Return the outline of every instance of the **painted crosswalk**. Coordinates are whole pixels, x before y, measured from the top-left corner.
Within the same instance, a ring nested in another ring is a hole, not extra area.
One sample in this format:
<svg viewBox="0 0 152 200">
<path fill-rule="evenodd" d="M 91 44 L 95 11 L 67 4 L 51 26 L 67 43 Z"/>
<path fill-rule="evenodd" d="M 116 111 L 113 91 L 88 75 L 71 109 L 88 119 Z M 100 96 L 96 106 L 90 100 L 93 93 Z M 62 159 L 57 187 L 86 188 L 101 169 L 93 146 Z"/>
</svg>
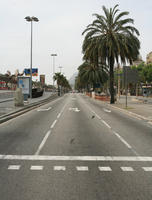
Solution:
<svg viewBox="0 0 152 200">
<path fill-rule="evenodd" d="M 59 166 L 57 165 L 53 166 L 50 166 L 49 169 L 52 170 L 57 171 L 61 171 L 74 170 L 79 172 L 80 171 L 91 171 L 92 169 L 92 167 L 86 166 L 74 166 L 70 167 L 62 165 Z M 100 172 L 111 172 L 116 170 L 116 166 L 114 169 L 110 166 L 97 166 L 94 168 L 93 166 L 93 170 L 95 169 Z M 118 167 L 117 168 L 117 169 L 123 172 L 134 172 L 138 170 L 139 170 L 139 166 L 138 169 L 136 169 L 130 166 L 120 166 Z M 32 171 L 38 171 L 42 170 L 41 171 L 46 169 L 47 168 L 48 170 L 48 166 L 44 167 L 46 166 L 40 165 L 31 165 L 28 169 Z M 10 165 L 6 168 L 9 170 L 19 170 L 23 168 L 24 167 L 25 169 L 25 166 L 23 165 Z M 145 172 L 152 172 L 152 167 L 140 167 L 140 171 L 141 170 Z"/>
</svg>

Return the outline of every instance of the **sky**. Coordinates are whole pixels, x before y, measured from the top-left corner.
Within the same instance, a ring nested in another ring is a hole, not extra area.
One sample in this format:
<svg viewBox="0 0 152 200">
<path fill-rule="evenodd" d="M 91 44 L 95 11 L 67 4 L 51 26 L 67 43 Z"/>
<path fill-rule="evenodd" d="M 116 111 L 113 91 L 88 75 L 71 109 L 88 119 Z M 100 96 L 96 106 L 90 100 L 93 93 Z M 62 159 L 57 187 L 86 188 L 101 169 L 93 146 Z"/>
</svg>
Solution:
<svg viewBox="0 0 152 200">
<path fill-rule="evenodd" d="M 5 73 L 8 69 L 12 74 L 18 69 L 21 73 L 26 68 L 30 68 L 30 24 L 24 18 L 27 16 L 34 16 L 38 18 L 40 22 L 33 22 L 33 68 L 38 68 L 39 74 L 46 74 L 46 84 L 52 84 L 52 77 L 53 59 L 50 54 L 56 53 L 58 57 L 55 57 L 55 72 L 60 72 L 59 66 L 62 66 L 62 72 L 68 79 L 76 72 L 79 65 L 82 64 L 82 45 L 84 37 L 82 33 L 88 24 L 90 24 L 95 18 L 91 15 L 95 13 L 103 14 L 102 7 L 104 5 L 108 8 L 113 7 L 118 3 L 120 11 L 129 11 L 129 17 L 134 18 L 134 26 L 139 30 L 141 46 L 140 53 L 143 59 L 146 60 L 146 56 L 152 49 L 152 1 L 150 0 L 95 0 L 0 0 L 0 45 L 0 73 Z M 39 79 L 38 77 L 34 79 Z"/>
</svg>

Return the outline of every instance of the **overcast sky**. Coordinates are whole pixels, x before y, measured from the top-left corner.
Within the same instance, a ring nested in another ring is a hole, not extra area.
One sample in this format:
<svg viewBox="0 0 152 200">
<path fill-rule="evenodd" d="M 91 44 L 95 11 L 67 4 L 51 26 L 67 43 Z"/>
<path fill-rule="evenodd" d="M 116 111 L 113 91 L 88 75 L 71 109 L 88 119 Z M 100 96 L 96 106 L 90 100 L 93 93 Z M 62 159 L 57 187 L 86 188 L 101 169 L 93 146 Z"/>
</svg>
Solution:
<svg viewBox="0 0 152 200">
<path fill-rule="evenodd" d="M 77 67 L 82 63 L 82 55 L 81 50 L 83 39 L 82 33 L 86 26 L 92 22 L 94 18 L 91 14 L 96 13 L 102 14 L 102 4 L 109 8 L 114 6 L 115 4 L 119 4 L 119 9 L 122 11 L 129 11 L 130 15 L 129 16 L 135 20 L 135 26 L 140 32 L 141 49 L 140 51 L 143 59 L 145 60 L 147 55 L 152 49 L 152 0 L 84 0 L 0 0 L 0 44 L 0 73 L 4 73 L 9 69 L 13 74 L 17 68 L 21 72 L 24 68 L 28 68 L 30 65 L 30 24 L 23 19 L 27 16 L 35 16 L 39 18 L 39 23 L 35 22 L 33 28 L 34 29 L 33 36 L 33 67 L 39 68 L 39 74 L 46 74 L 46 83 L 52 83 L 51 75 L 52 73 L 52 59 L 51 54 L 55 53 L 58 55 L 55 60 L 56 71 L 59 71 L 59 66 L 63 67 L 62 71 L 69 79 L 73 73 L 77 71 Z"/>
</svg>

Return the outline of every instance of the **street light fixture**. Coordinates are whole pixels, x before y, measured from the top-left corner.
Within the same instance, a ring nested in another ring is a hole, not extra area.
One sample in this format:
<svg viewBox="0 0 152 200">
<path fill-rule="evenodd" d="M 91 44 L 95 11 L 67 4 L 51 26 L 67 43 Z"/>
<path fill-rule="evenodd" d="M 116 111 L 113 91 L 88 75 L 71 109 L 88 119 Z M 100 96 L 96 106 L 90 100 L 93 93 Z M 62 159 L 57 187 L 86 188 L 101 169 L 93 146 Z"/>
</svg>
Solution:
<svg viewBox="0 0 152 200">
<path fill-rule="evenodd" d="M 54 80 L 55 68 L 55 56 L 57 56 L 57 54 L 51 54 L 51 55 L 53 58 L 53 87 L 54 85 Z"/>
<path fill-rule="evenodd" d="M 28 16 L 24 18 L 26 19 L 25 20 L 29 22 L 31 22 L 31 48 L 30 52 L 31 50 L 30 61 L 30 98 L 32 98 L 32 46 L 33 40 L 32 42 L 33 38 L 33 21 L 37 22 L 40 20 L 36 17 L 32 16 L 33 17 Z"/>
</svg>

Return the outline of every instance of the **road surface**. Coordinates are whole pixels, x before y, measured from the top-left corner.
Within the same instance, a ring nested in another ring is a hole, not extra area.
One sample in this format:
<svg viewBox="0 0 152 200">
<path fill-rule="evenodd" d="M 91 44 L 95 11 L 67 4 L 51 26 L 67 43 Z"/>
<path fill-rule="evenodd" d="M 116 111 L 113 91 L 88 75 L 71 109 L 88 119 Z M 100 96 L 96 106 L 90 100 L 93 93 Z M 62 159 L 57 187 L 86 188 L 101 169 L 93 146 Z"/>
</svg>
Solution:
<svg viewBox="0 0 152 200">
<path fill-rule="evenodd" d="M 144 121 L 130 115 L 125 114 L 98 101 L 93 100 L 81 94 L 67 94 L 62 97 L 12 120 L 0 125 L 0 197 L 4 200 L 100 200 L 152 200 L 152 125 Z"/>
</svg>

